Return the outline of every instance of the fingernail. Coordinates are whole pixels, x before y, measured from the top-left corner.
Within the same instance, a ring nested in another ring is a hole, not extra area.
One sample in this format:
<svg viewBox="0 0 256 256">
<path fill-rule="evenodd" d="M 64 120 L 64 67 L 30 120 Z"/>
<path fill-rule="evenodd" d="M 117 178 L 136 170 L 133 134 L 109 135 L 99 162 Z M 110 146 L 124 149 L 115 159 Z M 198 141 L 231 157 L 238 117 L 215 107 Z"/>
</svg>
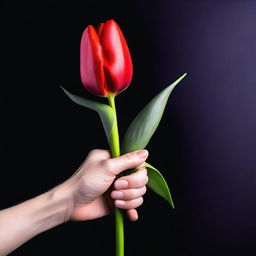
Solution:
<svg viewBox="0 0 256 256">
<path fill-rule="evenodd" d="M 144 158 L 148 155 L 148 151 L 146 150 L 141 150 L 137 152 L 137 156 L 140 158 Z"/>
<path fill-rule="evenodd" d="M 115 183 L 115 188 L 117 189 L 121 189 L 129 187 L 128 186 L 128 181 L 124 180 L 117 180 Z"/>
<path fill-rule="evenodd" d="M 116 200 L 115 202 L 116 206 L 123 206 L 125 203 L 125 201 L 121 200 Z"/>
<path fill-rule="evenodd" d="M 113 191 L 111 194 L 114 199 L 121 198 L 123 197 L 123 192 L 119 191 Z"/>
</svg>

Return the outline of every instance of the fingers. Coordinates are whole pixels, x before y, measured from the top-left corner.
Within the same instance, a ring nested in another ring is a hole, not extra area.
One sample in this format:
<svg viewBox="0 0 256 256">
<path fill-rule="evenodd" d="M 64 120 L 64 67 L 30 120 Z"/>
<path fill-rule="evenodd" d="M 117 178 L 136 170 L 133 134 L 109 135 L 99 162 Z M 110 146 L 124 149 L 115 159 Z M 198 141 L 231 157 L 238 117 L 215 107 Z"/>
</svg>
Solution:
<svg viewBox="0 0 256 256">
<path fill-rule="evenodd" d="M 129 153 L 115 158 L 111 158 L 110 152 L 106 150 L 92 150 L 89 154 L 86 161 L 87 172 L 87 176 L 93 175 L 98 177 L 101 175 L 103 182 L 99 183 L 104 185 L 104 192 L 105 190 L 105 186 L 107 190 L 118 174 L 126 170 L 130 169 L 137 168 L 136 172 L 126 176 L 123 176 L 114 182 L 114 189 L 111 194 L 112 199 L 114 199 L 114 206 L 127 210 L 127 214 L 129 218 L 133 221 L 138 220 L 138 214 L 136 208 L 140 206 L 143 202 L 143 196 L 146 191 L 146 185 L 148 181 L 147 172 L 146 168 L 142 166 L 148 156 L 148 150 L 140 150 Z M 89 166 L 93 171 L 91 172 L 88 171 Z M 96 187 L 94 183 L 93 189 L 95 189 Z"/>
<path fill-rule="evenodd" d="M 102 167 L 108 175 L 116 176 L 120 173 L 125 170 L 134 168 L 142 164 L 146 159 L 148 155 L 148 151 L 146 150 L 139 150 L 134 152 L 128 153 L 116 158 L 112 158 L 108 159 L 102 161 Z"/>
<path fill-rule="evenodd" d="M 148 181 L 147 171 L 145 167 L 140 167 L 139 170 L 134 173 L 130 174 L 131 175 L 124 176 L 115 181 L 114 185 L 114 189 L 111 193 L 112 200 L 113 198 L 114 200 L 114 205 L 117 207 L 127 210 L 127 214 L 130 219 L 130 220 L 134 221 L 138 219 L 138 214 L 136 208 L 140 206 L 143 202 L 143 197 L 142 197 L 146 192 L 146 185 Z"/>
<path fill-rule="evenodd" d="M 115 199 L 119 200 L 118 199 L 127 201 L 128 200 L 132 200 L 141 197 L 145 194 L 146 190 L 146 186 L 142 186 L 144 187 L 134 189 L 120 190 L 116 190 L 112 191 L 111 196 L 114 200 Z"/>
<path fill-rule="evenodd" d="M 143 199 L 144 198 L 140 197 L 132 200 L 127 201 L 121 200 L 115 200 L 114 204 L 115 204 L 116 207 L 128 210 L 129 209 L 133 209 L 138 207 L 143 203 Z"/>
<path fill-rule="evenodd" d="M 131 210 L 127 210 L 127 214 L 128 218 L 132 221 L 134 221 L 138 220 L 138 213 L 136 209 L 129 209 Z"/>
<path fill-rule="evenodd" d="M 139 170 L 127 176 L 123 176 L 117 180 L 116 180 L 114 184 L 114 188 L 118 190 L 130 188 L 140 188 L 146 185 L 148 181 L 147 170 L 148 169 L 144 168 L 140 167 Z"/>
<path fill-rule="evenodd" d="M 126 210 L 127 217 L 132 221 L 136 221 L 138 218 L 138 213 L 136 209 L 135 208 L 139 207 L 143 202 L 143 198 L 141 197 L 145 194 L 146 190 L 146 186 L 142 188 L 137 190 L 138 189 L 133 189 L 125 190 L 123 194 L 117 194 L 114 192 L 120 192 L 118 191 L 112 191 L 111 195 L 112 199 L 117 199 L 116 200 L 114 200 L 114 204 L 113 206 L 115 206 Z M 129 201 L 125 201 L 126 198 L 132 199 Z M 130 194 L 129 195 L 129 190 L 132 193 Z M 121 197 L 122 199 L 122 200 L 120 199 Z M 112 202 L 113 204 L 113 201 L 111 201 Z"/>
</svg>

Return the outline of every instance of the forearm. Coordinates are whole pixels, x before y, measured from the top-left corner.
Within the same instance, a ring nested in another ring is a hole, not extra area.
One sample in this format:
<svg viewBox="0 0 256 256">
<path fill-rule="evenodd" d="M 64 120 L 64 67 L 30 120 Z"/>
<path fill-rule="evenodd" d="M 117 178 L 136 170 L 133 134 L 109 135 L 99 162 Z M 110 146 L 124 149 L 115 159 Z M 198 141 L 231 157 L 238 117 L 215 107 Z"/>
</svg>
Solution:
<svg viewBox="0 0 256 256">
<path fill-rule="evenodd" d="M 67 198 L 63 192 L 64 190 L 60 189 L 57 187 L 41 195 L 20 204 L 1 211 L 0 212 L 0 256 L 6 255 L 36 235 L 56 226 L 61 224 L 66 221 L 68 216 L 67 209 L 71 208 L 67 206 L 69 202 L 68 202 Z"/>
</svg>

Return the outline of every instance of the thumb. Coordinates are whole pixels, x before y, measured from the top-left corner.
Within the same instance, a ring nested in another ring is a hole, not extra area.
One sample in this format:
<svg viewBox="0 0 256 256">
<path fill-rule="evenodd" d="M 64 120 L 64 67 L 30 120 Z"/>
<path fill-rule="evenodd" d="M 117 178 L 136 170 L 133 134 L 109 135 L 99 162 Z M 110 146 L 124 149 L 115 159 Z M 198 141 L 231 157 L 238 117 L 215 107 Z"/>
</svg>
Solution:
<svg viewBox="0 0 256 256">
<path fill-rule="evenodd" d="M 132 152 L 123 155 L 119 157 L 108 159 L 103 161 L 103 167 L 108 174 L 111 175 L 115 176 L 125 170 L 130 169 L 137 167 L 143 163 L 146 159 L 148 156 L 148 151 L 146 150 L 140 150 Z"/>
</svg>

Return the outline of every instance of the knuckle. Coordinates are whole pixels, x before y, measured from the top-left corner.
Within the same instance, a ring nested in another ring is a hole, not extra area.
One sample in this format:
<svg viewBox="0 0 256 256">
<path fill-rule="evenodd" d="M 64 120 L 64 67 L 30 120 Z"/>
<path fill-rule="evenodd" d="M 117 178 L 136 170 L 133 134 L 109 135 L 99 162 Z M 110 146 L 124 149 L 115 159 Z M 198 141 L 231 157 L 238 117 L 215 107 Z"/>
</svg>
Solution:
<svg viewBox="0 0 256 256">
<path fill-rule="evenodd" d="M 89 152 L 89 156 L 93 156 L 98 154 L 99 153 L 103 151 L 103 150 L 98 149 L 94 149 Z"/>
<path fill-rule="evenodd" d="M 149 180 L 149 178 L 146 174 L 145 179 L 145 184 L 147 184 Z"/>
<path fill-rule="evenodd" d="M 142 195 L 144 195 L 146 193 L 147 189 L 147 187 L 145 185 L 142 189 Z"/>
<path fill-rule="evenodd" d="M 128 209 L 134 209 L 140 206 L 141 204 L 142 206 L 143 201 L 143 197 L 139 197 L 139 198 L 127 201 L 126 202 L 123 208 Z"/>
<path fill-rule="evenodd" d="M 142 205 L 144 201 L 143 197 L 139 197 L 141 198 L 138 198 L 137 205 L 136 207 L 138 207 Z"/>
<path fill-rule="evenodd" d="M 140 177 L 134 182 L 135 184 L 134 185 L 138 188 L 144 187 L 148 182 L 148 176 L 146 175 L 144 175 Z"/>
<path fill-rule="evenodd" d="M 97 159 L 97 157 L 101 151 L 100 149 L 95 149 L 91 150 L 88 154 L 88 158 L 89 160 L 93 160 Z"/>
<path fill-rule="evenodd" d="M 143 202 L 143 198 L 141 197 L 138 198 L 130 201 L 129 207 L 132 208 L 136 208 L 140 206 L 140 204 L 141 206 Z"/>
<path fill-rule="evenodd" d="M 129 160 L 133 160 L 134 158 L 134 154 L 130 152 L 131 153 L 128 153 L 124 156 Z"/>
<path fill-rule="evenodd" d="M 111 157 L 110 152 L 108 150 L 98 149 L 93 149 L 89 152 L 88 157 L 93 160 L 100 159 L 107 159 Z"/>
<path fill-rule="evenodd" d="M 114 171 L 114 167 L 111 160 L 109 159 L 105 160 L 104 159 L 101 163 L 103 169 L 108 173 L 114 174 L 112 173 L 114 173 L 113 169 Z"/>
<path fill-rule="evenodd" d="M 149 179 L 147 175 L 146 175 L 144 172 L 141 176 L 140 180 L 142 185 L 143 185 L 143 186 L 147 184 Z"/>
</svg>

